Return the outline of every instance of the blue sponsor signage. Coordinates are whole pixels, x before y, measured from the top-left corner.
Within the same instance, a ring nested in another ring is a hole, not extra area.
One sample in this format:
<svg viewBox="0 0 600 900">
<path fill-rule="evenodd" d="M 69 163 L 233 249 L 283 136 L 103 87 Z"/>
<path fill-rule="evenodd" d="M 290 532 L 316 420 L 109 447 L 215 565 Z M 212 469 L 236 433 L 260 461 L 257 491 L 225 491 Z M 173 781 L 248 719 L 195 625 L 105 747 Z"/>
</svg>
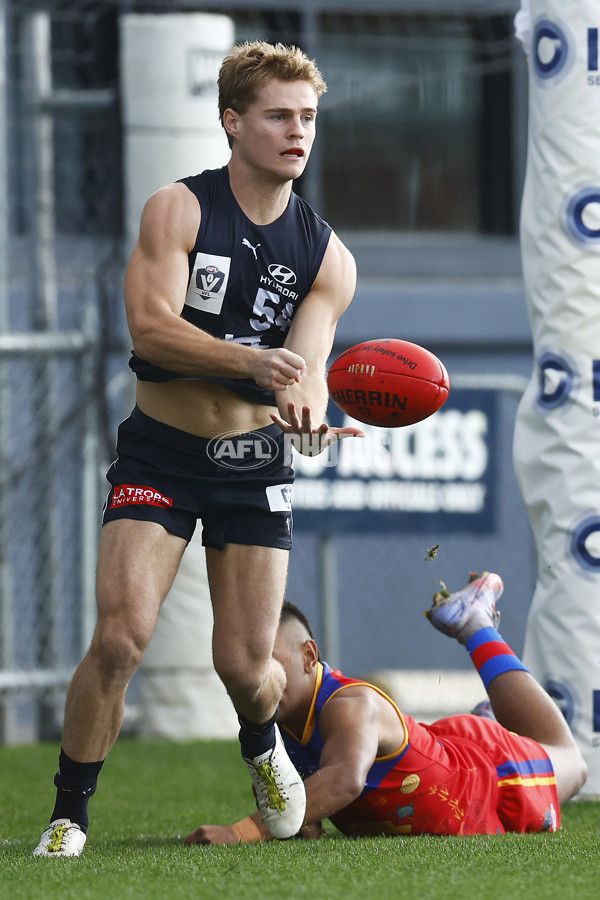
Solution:
<svg viewBox="0 0 600 900">
<path fill-rule="evenodd" d="M 446 404 L 434 415 L 415 425 L 391 429 L 364 426 L 344 414 L 330 401 L 327 419 L 332 426 L 355 425 L 365 430 L 367 438 L 346 438 L 318 456 L 309 457 L 294 453 L 295 482 L 292 494 L 294 527 L 327 533 L 449 530 L 492 532 L 495 526 L 497 451 L 497 395 L 496 391 L 452 389 Z"/>
</svg>

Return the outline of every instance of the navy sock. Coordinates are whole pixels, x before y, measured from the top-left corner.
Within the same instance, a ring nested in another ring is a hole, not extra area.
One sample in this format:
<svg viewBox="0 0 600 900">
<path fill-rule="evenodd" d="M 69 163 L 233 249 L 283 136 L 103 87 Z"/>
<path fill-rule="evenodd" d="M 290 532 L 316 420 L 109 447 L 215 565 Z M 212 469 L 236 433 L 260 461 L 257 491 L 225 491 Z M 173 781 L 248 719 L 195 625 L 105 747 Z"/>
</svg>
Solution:
<svg viewBox="0 0 600 900">
<path fill-rule="evenodd" d="M 238 713 L 238 720 L 241 726 L 239 734 L 242 756 L 247 759 L 252 759 L 267 752 L 275 747 L 276 741 L 275 723 L 277 719 L 277 710 L 274 715 L 266 722 L 259 724 L 252 722 Z"/>
<path fill-rule="evenodd" d="M 55 776 L 54 783 L 57 788 L 57 796 L 55 805 L 50 822 L 60 818 L 67 818 L 80 826 L 83 831 L 87 833 L 89 821 L 87 808 L 89 799 L 95 792 L 99 773 L 103 765 L 103 761 L 88 763 L 79 763 L 69 758 L 61 747 L 59 759 L 59 770 Z"/>
</svg>

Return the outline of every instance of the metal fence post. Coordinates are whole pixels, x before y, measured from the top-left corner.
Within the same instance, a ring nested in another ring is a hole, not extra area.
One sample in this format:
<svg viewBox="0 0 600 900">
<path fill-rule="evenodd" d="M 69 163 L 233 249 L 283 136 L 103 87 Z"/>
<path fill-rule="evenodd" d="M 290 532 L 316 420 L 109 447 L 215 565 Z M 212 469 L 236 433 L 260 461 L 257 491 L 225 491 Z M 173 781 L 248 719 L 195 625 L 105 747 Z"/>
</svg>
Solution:
<svg viewBox="0 0 600 900">
<path fill-rule="evenodd" d="M 43 106 L 52 93 L 51 24 L 49 12 L 37 12 L 27 17 L 25 31 L 26 48 L 25 86 L 31 98 L 35 179 L 34 218 L 32 223 L 34 238 L 33 264 L 35 268 L 34 293 L 36 307 L 35 324 L 39 331 L 55 331 L 58 323 L 58 304 L 55 247 L 54 158 L 54 131 L 53 114 Z M 57 536 L 60 532 L 57 517 L 57 497 L 52 473 L 55 454 L 52 441 L 57 418 L 55 409 L 56 359 L 40 359 L 38 376 L 41 392 L 41 399 L 37 423 L 38 439 L 45 448 L 43 456 L 44 478 L 46 485 L 38 517 L 38 535 L 41 561 L 39 615 L 45 626 L 43 640 L 38 651 L 41 664 L 46 668 L 56 668 L 60 661 L 60 593 L 57 575 L 60 570 Z M 56 729 L 56 697 L 40 701 L 39 714 L 40 738 L 52 738 Z"/>
<path fill-rule="evenodd" d="M 14 665 L 14 631 L 9 531 L 10 519 L 10 500 L 9 467 L 3 463 L 8 454 L 8 440 L 9 436 L 8 421 L 9 401 L 5 367 L 0 360 L 0 668 L 12 669 Z M 0 335 L 8 333 L 10 327 L 9 306 L 8 250 L 9 214 L 7 157 L 6 138 L 8 129 L 6 101 L 7 90 L 6 0 L 0 0 Z M 0 743 L 13 743 L 16 738 L 16 706 L 14 698 L 6 696 L 0 702 Z"/>
<path fill-rule="evenodd" d="M 340 664 L 340 641 L 337 566 L 337 554 L 332 536 L 326 534 L 319 537 L 320 573 L 321 624 L 323 637 L 323 654 L 332 667 L 338 668 Z"/>
<path fill-rule="evenodd" d="M 84 435 L 82 453 L 82 536 L 81 559 L 81 623 L 80 628 L 81 656 L 87 651 L 96 622 L 95 583 L 97 552 L 99 533 L 99 436 L 98 413 L 93 394 L 95 374 L 95 359 L 90 359 L 88 366 L 84 368 L 86 405 L 84 416 Z M 90 304 L 85 310 L 84 333 L 89 347 L 94 349 L 89 353 L 95 357 L 98 344 L 98 317 L 96 308 Z"/>
</svg>

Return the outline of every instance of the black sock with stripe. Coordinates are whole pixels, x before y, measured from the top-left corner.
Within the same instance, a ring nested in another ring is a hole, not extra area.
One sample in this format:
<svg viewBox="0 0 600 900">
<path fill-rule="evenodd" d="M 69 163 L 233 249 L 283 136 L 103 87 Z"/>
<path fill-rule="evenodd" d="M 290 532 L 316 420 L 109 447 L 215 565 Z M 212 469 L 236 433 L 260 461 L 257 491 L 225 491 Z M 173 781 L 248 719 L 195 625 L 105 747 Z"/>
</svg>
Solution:
<svg viewBox="0 0 600 900">
<path fill-rule="evenodd" d="M 98 777 L 104 761 L 85 763 L 79 763 L 69 758 L 61 747 L 59 759 L 59 770 L 55 776 L 54 783 L 57 788 L 57 795 L 55 805 L 50 822 L 60 818 L 67 818 L 79 825 L 84 833 L 87 833 L 89 823 L 87 806 L 90 798 L 96 790 Z"/>
<path fill-rule="evenodd" d="M 277 719 L 277 710 L 274 715 L 266 722 L 259 724 L 252 722 L 238 713 L 238 720 L 240 724 L 239 738 L 241 746 L 242 756 L 246 759 L 253 759 L 275 748 L 276 740 L 275 723 Z"/>
</svg>

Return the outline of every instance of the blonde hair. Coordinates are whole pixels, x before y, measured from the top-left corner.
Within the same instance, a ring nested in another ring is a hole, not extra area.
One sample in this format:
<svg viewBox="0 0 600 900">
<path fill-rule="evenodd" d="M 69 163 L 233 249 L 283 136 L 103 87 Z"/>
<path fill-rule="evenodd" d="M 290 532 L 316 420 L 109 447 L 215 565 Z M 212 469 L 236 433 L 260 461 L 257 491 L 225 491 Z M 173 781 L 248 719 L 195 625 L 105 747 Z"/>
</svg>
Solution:
<svg viewBox="0 0 600 900">
<path fill-rule="evenodd" d="M 224 60 L 221 66 L 218 79 L 219 113 L 220 121 L 223 126 L 223 115 L 226 109 L 231 108 L 240 114 L 244 114 L 255 98 L 258 91 L 268 80 L 294 81 L 301 80 L 308 82 L 313 88 L 318 100 L 327 90 L 327 86 L 314 60 L 310 60 L 300 48 L 277 43 L 273 45 L 263 41 L 247 41 L 237 45 Z M 228 140 L 231 147 L 232 141 L 228 134 Z"/>
</svg>

